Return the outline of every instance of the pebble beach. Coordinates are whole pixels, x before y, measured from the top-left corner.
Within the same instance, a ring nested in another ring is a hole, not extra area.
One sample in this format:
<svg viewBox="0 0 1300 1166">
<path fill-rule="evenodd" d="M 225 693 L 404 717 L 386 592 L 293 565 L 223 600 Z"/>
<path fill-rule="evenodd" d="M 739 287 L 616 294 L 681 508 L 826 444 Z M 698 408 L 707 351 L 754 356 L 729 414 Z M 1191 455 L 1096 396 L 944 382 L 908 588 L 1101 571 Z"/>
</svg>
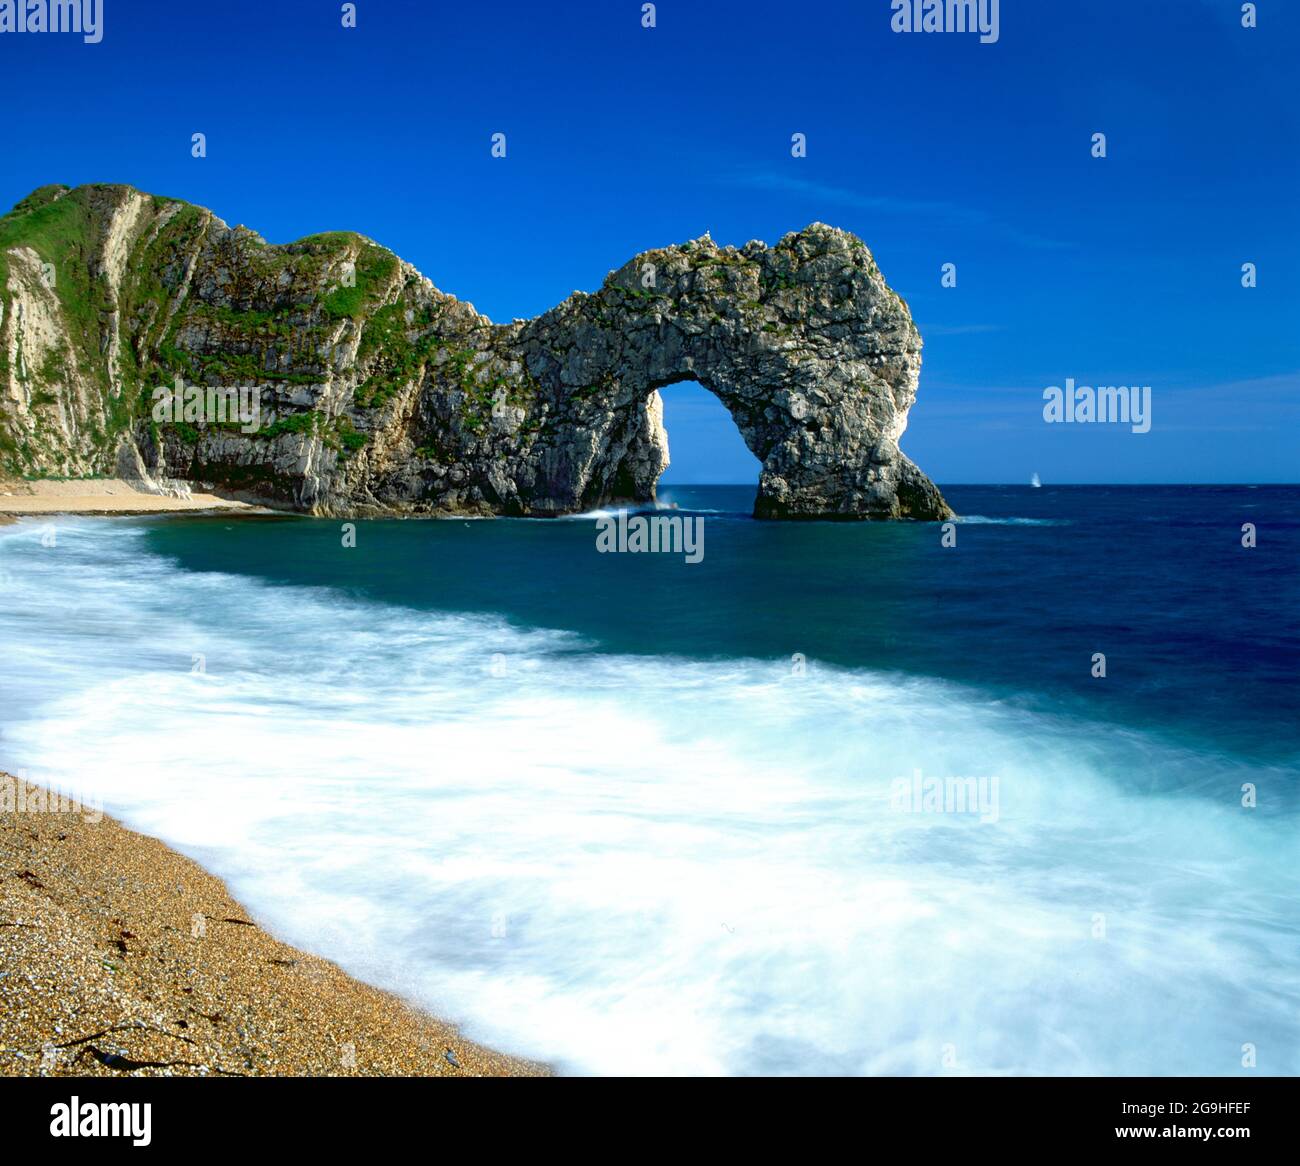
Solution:
<svg viewBox="0 0 1300 1166">
<path fill-rule="evenodd" d="M 134 832 L 89 807 L 54 804 L 37 787 L 0 772 L 0 1070 L 0 1076 L 545 1076 L 545 1067 L 495 1053 L 463 1039 L 455 1028 L 415 1010 L 402 1000 L 347 976 L 338 966 L 283 944 L 263 930 L 220 881 L 158 840 Z"/>
</svg>

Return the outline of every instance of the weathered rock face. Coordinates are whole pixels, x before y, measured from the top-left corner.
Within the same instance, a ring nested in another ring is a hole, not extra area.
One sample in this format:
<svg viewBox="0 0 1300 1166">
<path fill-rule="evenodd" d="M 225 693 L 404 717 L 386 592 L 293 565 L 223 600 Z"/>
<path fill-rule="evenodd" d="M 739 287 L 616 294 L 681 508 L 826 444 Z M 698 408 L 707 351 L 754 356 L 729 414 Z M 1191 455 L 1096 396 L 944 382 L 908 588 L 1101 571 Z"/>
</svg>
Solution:
<svg viewBox="0 0 1300 1166">
<path fill-rule="evenodd" d="M 537 319 L 498 326 L 434 286 L 393 254 L 356 234 L 335 232 L 275 247 L 197 207 L 118 186 L 44 187 L 0 220 L 0 458 L 11 473 L 121 472 L 205 482 L 232 493 L 323 513 L 483 513 L 553 515 L 651 498 L 669 456 L 657 389 L 680 380 L 698 380 L 725 404 L 762 469 L 755 514 L 767 518 L 943 518 L 950 513 L 937 489 L 897 448 L 918 382 L 921 342 L 905 304 L 888 288 L 863 242 L 819 223 L 767 247 L 719 248 L 706 238 L 636 256 L 592 294 L 578 292 Z M 184 386 L 256 387 L 262 408 L 255 433 L 232 417 L 154 418 L 154 388 Z"/>
</svg>

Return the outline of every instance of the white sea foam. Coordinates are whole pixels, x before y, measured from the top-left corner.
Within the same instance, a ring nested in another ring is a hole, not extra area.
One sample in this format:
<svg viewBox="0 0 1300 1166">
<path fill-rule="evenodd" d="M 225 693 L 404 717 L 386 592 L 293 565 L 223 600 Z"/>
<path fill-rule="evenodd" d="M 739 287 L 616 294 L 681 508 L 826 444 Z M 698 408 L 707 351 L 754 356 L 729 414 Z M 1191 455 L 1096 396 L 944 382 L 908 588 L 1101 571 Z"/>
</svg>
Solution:
<svg viewBox="0 0 1300 1166">
<path fill-rule="evenodd" d="M 1044 519 L 1021 517 L 991 517 L 979 515 L 961 515 L 956 518 L 957 522 L 974 525 L 1010 525 L 1043 526 L 1071 525 L 1069 520 L 1057 519 Z"/>
<path fill-rule="evenodd" d="M 1295 822 L 1237 808 L 1238 771 L 1148 737 L 1025 712 L 956 686 L 921 679 L 756 661 L 706 662 L 599 655 L 566 633 L 513 629 L 503 621 L 377 606 L 316 589 L 275 587 L 232 575 L 188 573 L 144 551 L 138 522 L 60 520 L 58 548 L 42 548 L 32 522 L 1 530 L 0 765 L 101 793 L 107 810 L 200 859 L 274 932 L 464 1024 L 469 1036 L 582 1073 L 1237 1073 L 1247 1044 L 1254 1044 L 1261 1073 L 1300 1073 L 1295 902 L 1300 899 Z M 899 812 L 892 791 L 917 768 L 934 777 L 997 775 L 999 818 Z"/>
<path fill-rule="evenodd" d="M 631 505 L 622 508 L 600 509 L 572 514 L 561 515 L 556 519 L 544 519 L 539 521 L 597 521 L 602 519 L 617 518 L 622 511 L 630 515 L 670 513 L 715 514 L 729 514 L 737 512 L 691 506 L 677 506 L 667 500 L 662 500 L 657 504 Z"/>
</svg>

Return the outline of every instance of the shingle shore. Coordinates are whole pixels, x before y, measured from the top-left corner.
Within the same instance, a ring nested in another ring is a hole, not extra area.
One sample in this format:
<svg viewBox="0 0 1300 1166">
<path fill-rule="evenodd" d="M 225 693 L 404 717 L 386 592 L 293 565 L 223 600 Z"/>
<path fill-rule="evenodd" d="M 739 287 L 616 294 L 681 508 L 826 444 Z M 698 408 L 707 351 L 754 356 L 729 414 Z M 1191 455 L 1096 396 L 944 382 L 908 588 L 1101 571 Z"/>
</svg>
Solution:
<svg viewBox="0 0 1300 1166">
<path fill-rule="evenodd" d="M 167 1075 L 328 1075 L 511 1076 L 544 1074 L 545 1068 L 473 1045 L 453 1028 L 417 1011 L 396 997 L 351 978 L 332 963 L 289 947 L 262 931 L 220 881 L 158 840 L 132 832 L 105 815 L 32 809 L 33 786 L 0 774 L 0 1075 L 150 1076 Z"/>
</svg>

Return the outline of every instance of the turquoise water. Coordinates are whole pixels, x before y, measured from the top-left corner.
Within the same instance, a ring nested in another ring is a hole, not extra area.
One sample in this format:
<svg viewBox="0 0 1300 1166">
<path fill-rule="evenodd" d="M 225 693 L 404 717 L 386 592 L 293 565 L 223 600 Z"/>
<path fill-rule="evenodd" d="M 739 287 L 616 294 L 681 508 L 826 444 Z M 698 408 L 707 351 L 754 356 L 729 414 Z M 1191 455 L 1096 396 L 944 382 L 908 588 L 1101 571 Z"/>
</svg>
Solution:
<svg viewBox="0 0 1300 1166">
<path fill-rule="evenodd" d="M 373 522 L 363 524 L 356 549 L 343 549 L 338 523 L 285 520 L 232 524 L 227 520 L 171 521 L 151 526 L 148 547 L 192 570 L 237 570 L 272 583 L 331 587 L 364 599 L 416 608 L 502 616 L 517 626 L 562 629 L 581 635 L 585 649 L 706 660 L 739 657 L 788 659 L 795 651 L 834 666 L 894 670 L 973 683 L 1040 708 L 1063 701 L 1101 719 L 1195 734 L 1262 758 L 1297 760 L 1300 743 L 1295 717 L 1300 649 L 1300 492 L 1292 488 L 950 487 L 952 504 L 965 516 L 955 547 L 941 547 L 939 527 L 927 524 L 768 524 L 751 521 L 752 487 L 668 488 L 661 500 L 705 517 L 705 559 L 689 565 L 678 555 L 593 554 L 592 522 Z M 1265 527 L 1253 552 L 1242 547 L 1240 525 L 1252 520 Z M 1105 684 L 1091 677 L 1091 656 L 1099 650 L 1108 656 Z"/>
<path fill-rule="evenodd" d="M 753 489 L 681 486 L 663 492 L 675 515 L 703 519 L 704 557 L 596 553 L 596 519 L 360 523 L 348 548 L 338 522 L 292 519 L 59 520 L 53 547 L 34 521 L 0 531 L 3 642 L 0 763 L 97 791 L 110 811 L 196 855 L 275 931 L 464 1024 L 470 1035 L 580 1073 L 1296 1073 L 1300 1068 L 1297 664 L 1300 660 L 1300 491 L 1293 488 L 951 488 L 957 546 L 943 547 L 939 525 L 761 524 L 747 518 Z M 978 791 L 979 807 L 916 798 L 925 782 Z M 1241 547 L 1241 523 L 1256 523 L 1258 547 Z"/>
</svg>

